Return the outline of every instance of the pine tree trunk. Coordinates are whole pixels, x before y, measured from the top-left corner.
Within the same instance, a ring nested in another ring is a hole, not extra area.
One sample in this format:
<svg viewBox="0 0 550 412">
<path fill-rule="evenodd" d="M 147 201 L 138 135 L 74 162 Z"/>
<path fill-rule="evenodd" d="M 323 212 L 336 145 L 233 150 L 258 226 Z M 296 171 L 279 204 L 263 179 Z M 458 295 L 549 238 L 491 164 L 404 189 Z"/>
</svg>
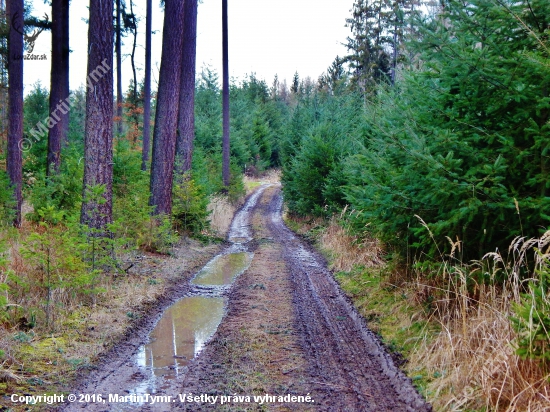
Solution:
<svg viewBox="0 0 550 412">
<path fill-rule="evenodd" d="M 112 175 L 113 169 L 112 156 L 113 132 L 112 128 L 113 98 L 113 5 L 112 1 L 90 0 L 90 10 L 88 40 L 88 56 L 85 136 L 85 160 L 83 201 L 81 213 L 81 223 L 96 229 L 104 229 L 106 225 L 112 221 Z M 91 196 L 90 188 L 103 184 L 105 189 L 102 195 L 105 201 L 99 201 Z"/>
<path fill-rule="evenodd" d="M 162 52 L 154 129 L 150 187 L 151 192 L 150 205 L 155 206 L 153 214 L 158 215 L 171 215 L 173 169 L 174 167 L 178 111 L 181 77 L 184 8 L 182 0 L 165 0 L 165 7 Z"/>
<path fill-rule="evenodd" d="M 51 70 L 50 107 L 50 116 L 55 119 L 60 118 L 55 125 L 49 129 L 48 142 L 47 167 L 47 175 L 50 176 L 59 172 L 60 162 L 60 155 L 62 144 L 67 141 L 69 122 L 69 34 L 69 0 L 53 0 L 52 5 L 52 63 Z"/>
<path fill-rule="evenodd" d="M 223 110 L 223 138 L 222 161 L 222 175 L 224 186 L 228 187 L 230 183 L 230 124 L 229 101 L 229 84 L 228 61 L 228 7 L 227 0 L 222 0 L 222 28 L 223 68 L 222 102 Z"/>
<path fill-rule="evenodd" d="M 122 28 L 121 23 L 121 0 L 116 0 L 116 47 L 116 57 L 117 69 L 116 73 L 117 79 L 117 96 L 116 100 L 117 132 L 119 135 L 122 134 L 122 107 L 123 103 L 122 90 L 122 72 L 121 39 L 121 32 Z"/>
<path fill-rule="evenodd" d="M 180 175 L 191 169 L 194 137 L 194 117 L 195 95 L 196 52 L 197 18 L 197 0 L 185 0 L 184 5 L 184 22 L 181 85 L 179 108 L 178 130 L 176 150 L 176 174 Z"/>
<path fill-rule="evenodd" d="M 145 33 L 146 37 L 145 56 L 144 94 L 143 130 L 142 153 L 142 161 L 141 170 L 146 171 L 149 158 L 150 136 L 150 130 L 151 88 L 151 47 L 152 25 L 152 0 L 147 0 L 146 11 L 146 29 Z"/>
<path fill-rule="evenodd" d="M 133 2 L 134 1 L 130 0 L 130 12 L 133 17 L 134 24 L 132 28 L 133 42 L 132 46 L 131 59 L 131 64 L 133 76 L 133 100 L 136 105 L 138 100 L 137 95 L 137 87 L 138 89 L 137 81 L 137 77 L 135 61 L 135 53 L 137 45 L 137 20 L 135 17 L 133 10 Z"/>
<path fill-rule="evenodd" d="M 7 170 L 10 181 L 14 191 L 14 197 L 16 201 L 16 215 L 14 221 L 15 226 L 21 226 L 22 188 L 22 155 L 21 146 L 23 135 L 23 37 L 22 33 L 23 27 L 23 0 L 8 0 L 8 17 L 10 25 L 8 44 L 8 128 L 7 165 Z M 13 27 L 21 27 L 17 32 Z"/>
<path fill-rule="evenodd" d="M 398 46 L 397 42 L 398 40 L 398 36 L 397 29 L 398 31 L 397 20 L 397 14 L 395 17 L 396 21 L 394 22 L 393 45 L 392 61 L 391 76 L 391 86 L 395 85 L 396 77 L 397 56 L 398 54 Z"/>
</svg>

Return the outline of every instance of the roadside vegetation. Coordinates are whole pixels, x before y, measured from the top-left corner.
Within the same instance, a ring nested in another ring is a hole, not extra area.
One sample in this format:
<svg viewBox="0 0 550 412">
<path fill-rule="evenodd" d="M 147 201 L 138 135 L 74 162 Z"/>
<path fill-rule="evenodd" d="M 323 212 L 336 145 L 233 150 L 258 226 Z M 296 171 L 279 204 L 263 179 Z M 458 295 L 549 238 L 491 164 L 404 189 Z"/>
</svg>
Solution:
<svg viewBox="0 0 550 412">
<path fill-rule="evenodd" d="M 6 172 L 6 151 L 0 152 L 0 392 L 48 390 L 59 379 L 68 380 L 80 369 L 92 367 L 96 355 L 110 346 L 177 275 L 171 255 L 200 263 L 224 237 L 241 198 L 263 180 L 278 181 L 279 172 L 265 173 L 279 167 L 288 224 L 324 250 L 336 277 L 368 321 L 436 410 L 543 411 L 550 402 L 550 302 L 549 285 L 550 157 L 550 5 L 549 1 L 445 0 L 436 5 L 407 0 L 393 2 L 356 0 L 349 19 L 348 55 L 336 58 L 320 78 L 273 79 L 271 85 L 251 74 L 230 85 L 231 139 L 230 184 L 222 182 L 222 95 L 217 72 L 204 66 L 195 83 L 194 147 L 191 168 L 173 180 L 170 215 L 152 217 L 150 168 L 143 160 L 144 121 L 144 85 L 133 82 L 126 95 L 113 140 L 112 179 L 112 224 L 101 228 L 81 223 L 85 154 L 86 90 L 72 90 L 67 139 L 61 150 L 59 170 L 47 174 L 47 139 L 26 140 L 22 161 L 22 200 L 17 197 Z M 49 116 L 49 92 L 39 84 L 24 98 L 24 133 Z M 107 201 L 105 184 L 87 189 L 87 213 L 101 219 L 100 207 Z M 8 145 L 6 109 L 0 112 L 2 149 Z M 23 210 L 20 228 L 15 217 L 22 203 Z M 153 92 L 153 111 L 158 100 Z"/>
<path fill-rule="evenodd" d="M 547 321 L 548 295 L 543 289 L 548 275 L 548 258 L 538 251 L 548 249 L 549 235 L 528 241 L 518 237 L 504 256 L 491 252 L 478 261 L 465 263 L 453 258 L 451 263 L 431 261 L 428 269 L 409 268 L 377 240 L 352 234 L 346 216 L 331 219 L 287 218 L 287 222 L 292 228 L 315 244 L 326 256 L 338 282 L 354 303 L 372 330 L 376 332 L 417 387 L 436 410 L 545 410 L 548 404 L 550 372 L 544 358 L 548 345 Z M 534 261 L 536 271 L 520 282 L 518 274 Z M 474 280 L 485 269 L 491 282 L 479 283 Z M 498 280 L 502 275 L 509 280 L 503 282 Z"/>
<path fill-rule="evenodd" d="M 13 217 L 11 195 L 7 180 L 0 188 L 2 229 L 0 235 L 0 393 L 48 391 L 64 387 L 81 369 L 92 368 L 99 355 L 118 342 L 128 330 L 169 287 L 191 269 L 197 269 L 216 253 L 245 194 L 255 187 L 266 169 L 278 164 L 267 141 L 261 146 L 270 153 L 264 157 L 258 156 L 262 135 L 250 135 L 240 130 L 250 123 L 236 116 L 233 143 L 235 149 L 230 187 L 226 188 L 222 184 L 221 161 L 221 126 L 217 114 L 221 99 L 216 74 L 206 68 L 197 84 L 197 134 L 192 169 L 174 184 L 172 216 L 159 219 L 152 216 L 152 208 L 149 204 L 149 171 L 141 170 L 141 148 L 137 141 L 142 100 L 132 101 L 132 89 L 125 107 L 125 130 L 115 138 L 113 158 L 113 223 L 108 226 L 111 236 L 90 236 L 90 229 L 79 222 L 82 201 L 84 108 L 82 91 L 72 92 L 75 102 L 71 111 L 69 141 L 63 150 L 60 173 L 46 177 L 46 141 L 35 142 L 24 155 L 24 217 L 20 228 L 9 227 Z M 37 84 L 25 100 L 25 125 L 28 130 L 47 115 L 48 92 Z M 253 77 L 233 89 L 233 104 L 261 111 L 263 106 L 252 89 L 256 87 L 268 97 L 267 86 Z M 100 199 L 103 187 L 96 187 L 92 195 Z M 274 133 L 265 124 L 261 133 Z"/>
<path fill-rule="evenodd" d="M 325 251 L 340 283 L 389 348 L 405 354 L 407 372 L 436 410 L 545 410 L 550 402 L 550 339 L 548 277 L 549 225 L 548 145 L 550 141 L 548 16 L 550 11 L 546 2 L 505 2 L 473 0 L 466 4 L 450 1 L 431 15 L 412 16 L 405 25 L 408 36 L 398 51 L 402 64 L 394 77 L 391 67 L 392 48 L 386 45 L 378 48 L 367 31 L 376 27 L 377 19 L 359 20 L 371 2 L 355 2 L 350 47 L 362 42 L 364 49 L 378 50 L 388 58 L 369 62 L 387 75 L 374 79 L 353 55 L 349 59 L 357 70 L 342 76 L 326 89 L 317 90 L 302 98 L 293 114 L 293 128 L 282 147 L 283 188 L 288 209 L 287 221 Z M 331 73 L 343 73 L 335 60 Z"/>
</svg>

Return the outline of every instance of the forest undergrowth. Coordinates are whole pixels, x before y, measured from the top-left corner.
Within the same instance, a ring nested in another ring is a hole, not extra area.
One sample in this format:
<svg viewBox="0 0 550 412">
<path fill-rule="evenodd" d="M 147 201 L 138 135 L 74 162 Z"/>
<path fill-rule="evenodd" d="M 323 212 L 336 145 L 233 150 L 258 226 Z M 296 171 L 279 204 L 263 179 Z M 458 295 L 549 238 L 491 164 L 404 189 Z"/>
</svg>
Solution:
<svg viewBox="0 0 550 412">
<path fill-rule="evenodd" d="M 220 240 L 224 238 L 239 201 L 231 202 L 227 196 L 213 195 L 208 198 L 208 228 L 196 236 L 178 235 L 172 225 L 146 216 L 144 221 L 134 220 L 115 233 L 138 230 L 123 242 L 115 236 L 108 245 L 96 245 L 94 258 L 88 258 L 93 251 L 89 242 L 75 234 L 75 224 L 64 221 L 41 220 L 37 222 L 25 219 L 21 228 L 2 232 L 0 263 L 1 310 L 0 319 L 0 394 L 61 391 L 83 370 L 92 368 L 100 355 L 115 345 L 166 291 L 192 268 L 201 266 L 219 250 Z M 27 211 L 32 213 L 32 207 L 27 206 Z M 0 396 L 0 406 L 5 401 Z M 9 401 L 5 406 L 14 407 Z M 91 265 L 95 258 L 95 270 Z"/>
<path fill-rule="evenodd" d="M 550 308 L 546 290 L 550 268 L 550 232 L 537 239 L 516 238 L 505 253 L 487 253 L 480 261 L 464 262 L 459 259 L 460 242 L 452 242 L 451 254 L 441 257 L 441 263 L 416 263 L 407 268 L 402 258 L 389 250 L 380 241 L 368 236 L 360 237 L 349 230 L 347 217 L 350 213 L 345 210 L 329 220 L 306 218 L 286 217 L 289 225 L 316 244 L 328 259 L 337 280 L 367 321 L 369 327 L 377 333 L 420 391 L 437 411 L 546 411 L 550 402 L 550 370 L 548 360 L 549 324 Z"/>
<path fill-rule="evenodd" d="M 146 312 L 183 273 L 197 265 L 202 265 L 218 250 L 225 237 L 234 213 L 242 204 L 245 195 L 261 183 L 256 180 L 263 175 L 266 182 L 279 173 L 264 174 L 265 169 L 278 164 L 277 146 L 273 142 L 283 125 L 275 120 L 287 105 L 270 99 L 267 84 L 252 75 L 232 90 L 232 104 L 240 108 L 233 117 L 231 173 L 229 186 L 223 186 L 221 168 L 221 115 L 217 109 L 222 100 L 216 73 L 205 67 L 197 83 L 196 98 L 196 137 L 191 168 L 174 181 L 172 193 L 172 212 L 170 216 L 154 216 L 150 200 L 150 165 L 143 169 L 141 143 L 138 138 L 142 130 L 131 116 L 142 111 L 143 94 L 128 90 L 123 131 L 115 136 L 113 145 L 112 222 L 102 231 L 80 224 L 80 218 L 83 195 L 85 107 L 84 90 L 74 90 L 67 145 L 62 148 L 60 169 L 56 174 L 46 175 L 47 139 L 38 139 L 24 149 L 23 216 L 21 228 L 12 227 L 14 208 L 13 197 L 5 170 L 0 170 L 0 394 L 20 392 L 33 393 L 58 389 L 73 379 L 80 370 L 92 368 L 99 355 L 114 345 Z M 37 83 L 25 99 L 25 128 L 27 132 L 48 115 L 48 91 Z M 103 205 L 104 184 L 87 188 L 86 194 L 99 206 Z"/>
</svg>

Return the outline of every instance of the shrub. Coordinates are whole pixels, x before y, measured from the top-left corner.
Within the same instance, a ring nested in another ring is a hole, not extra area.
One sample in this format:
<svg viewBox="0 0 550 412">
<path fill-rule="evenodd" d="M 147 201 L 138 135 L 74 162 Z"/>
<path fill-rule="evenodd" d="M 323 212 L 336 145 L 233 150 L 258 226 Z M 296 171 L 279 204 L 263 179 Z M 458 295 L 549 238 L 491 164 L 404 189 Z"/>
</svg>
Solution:
<svg viewBox="0 0 550 412">
<path fill-rule="evenodd" d="M 86 294 L 97 291 L 94 286 L 99 273 L 94 267 L 95 259 L 86 260 L 86 246 L 80 237 L 76 236 L 73 230 L 62 223 L 64 211 L 55 211 L 52 206 L 47 209 L 40 209 L 36 212 L 41 218 L 39 230 L 30 234 L 24 242 L 20 250 L 31 272 L 26 275 L 30 277 L 27 281 L 33 287 L 37 287 L 42 290 L 41 295 L 44 299 L 44 310 L 46 317 L 46 325 L 50 326 L 55 317 L 52 307 L 55 303 L 63 303 L 67 304 L 72 294 Z"/>
<path fill-rule="evenodd" d="M 59 173 L 46 178 L 44 171 L 40 171 L 30 193 L 30 201 L 35 211 L 27 216 L 28 219 L 34 221 L 40 221 L 42 217 L 38 213 L 39 210 L 53 208 L 64 212 L 63 219 L 70 217 L 76 218 L 80 212 L 80 207 L 82 199 L 82 189 L 84 162 L 82 160 L 78 151 L 69 148 L 64 154 Z"/>
<path fill-rule="evenodd" d="M 6 172 L 0 170 L 0 226 L 11 223 L 15 217 L 15 200 L 13 196 L 13 191 Z"/>
<path fill-rule="evenodd" d="M 208 203 L 208 197 L 203 187 L 198 184 L 191 178 L 189 174 L 183 176 L 180 182 L 174 185 L 173 194 L 173 200 L 172 213 L 176 226 L 179 230 L 189 234 L 196 235 L 208 227 L 208 217 L 209 213 L 207 209 Z"/>
</svg>

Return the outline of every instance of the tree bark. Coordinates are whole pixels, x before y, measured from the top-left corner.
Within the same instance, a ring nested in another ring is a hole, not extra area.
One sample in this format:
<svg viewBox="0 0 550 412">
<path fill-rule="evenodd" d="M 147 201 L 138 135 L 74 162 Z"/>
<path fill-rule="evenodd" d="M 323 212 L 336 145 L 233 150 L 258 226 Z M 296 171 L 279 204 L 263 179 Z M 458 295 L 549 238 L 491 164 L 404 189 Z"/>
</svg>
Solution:
<svg viewBox="0 0 550 412">
<path fill-rule="evenodd" d="M 173 169 L 174 167 L 178 111 L 181 77 L 184 8 L 182 0 L 165 0 L 165 7 L 162 52 L 154 129 L 150 187 L 151 192 L 150 205 L 154 206 L 153 215 L 171 215 Z"/>
<path fill-rule="evenodd" d="M 142 151 L 142 161 L 141 170 L 146 171 L 149 158 L 150 136 L 150 115 L 151 101 L 150 103 L 151 95 L 151 47 L 152 25 L 152 0 L 147 0 L 146 11 L 146 24 L 145 67 L 144 90 L 143 134 Z"/>
<path fill-rule="evenodd" d="M 88 53 L 85 136 L 85 160 L 83 202 L 81 212 L 81 223 L 96 229 L 104 229 L 107 224 L 112 222 L 112 176 L 113 170 L 112 155 L 113 132 L 112 128 L 113 100 L 113 25 L 112 21 L 113 9 L 113 1 L 90 0 L 90 10 L 88 40 Z M 92 188 L 104 184 L 103 200 L 99 199 L 92 195 Z"/>
<path fill-rule="evenodd" d="M 191 169 L 193 146 L 195 135 L 194 131 L 195 87 L 196 61 L 197 12 L 197 0 L 185 0 L 184 5 L 184 18 L 183 47 L 181 81 L 181 87 L 179 105 L 179 112 L 178 129 L 176 151 L 176 174 L 180 175 Z"/>
<path fill-rule="evenodd" d="M 122 72 L 121 39 L 121 32 L 122 28 L 121 21 L 121 0 L 116 0 L 116 51 L 115 49 L 116 56 L 117 72 L 116 70 L 117 82 L 117 96 L 116 100 L 117 132 L 118 134 L 122 134 L 122 107 L 123 103 L 122 88 Z"/>
<path fill-rule="evenodd" d="M 230 183 L 230 124 L 229 101 L 229 84 L 228 61 L 228 7 L 227 0 L 222 0 L 222 23 L 223 75 L 222 97 L 223 115 L 223 126 L 222 171 L 223 185 L 228 187 Z"/>
<path fill-rule="evenodd" d="M 133 77 L 133 102 L 137 105 L 138 98 L 137 97 L 137 76 L 135 62 L 135 54 L 137 43 L 137 20 L 134 14 L 133 9 L 133 0 L 129 0 L 130 2 L 130 11 L 132 18 L 133 24 L 131 28 L 133 37 L 133 40 L 131 56 L 131 62 Z"/>
<path fill-rule="evenodd" d="M 14 193 L 14 198 L 16 202 L 16 213 L 14 221 L 15 226 L 21 226 L 22 188 L 22 152 L 21 147 L 23 136 L 23 39 L 22 31 L 23 29 L 23 15 L 24 11 L 23 0 L 8 0 L 8 15 L 10 26 L 8 42 L 8 133 L 7 160 L 7 171 Z M 14 30 L 19 26 L 21 30 Z"/>
<path fill-rule="evenodd" d="M 137 37 L 138 33 L 137 28 L 137 19 L 134 13 L 133 8 L 133 0 L 129 0 L 130 8 L 131 27 L 130 28 L 133 36 L 132 51 L 130 56 L 131 60 L 131 64 L 133 76 L 133 85 L 132 102 L 135 110 L 131 110 L 131 118 L 135 132 L 133 136 L 133 146 L 137 145 L 138 134 L 139 126 L 139 115 L 137 109 L 139 105 L 138 96 L 138 92 L 137 75 L 135 61 L 135 56 L 137 44 Z"/>
<path fill-rule="evenodd" d="M 47 175 L 50 176 L 58 173 L 61 161 L 60 156 L 62 144 L 67 142 L 69 123 L 69 34 L 69 0 L 52 0 L 52 55 L 51 76 L 50 99 L 49 103 L 50 107 L 50 116 L 60 119 L 49 129 L 48 140 L 47 169 Z"/>
</svg>

